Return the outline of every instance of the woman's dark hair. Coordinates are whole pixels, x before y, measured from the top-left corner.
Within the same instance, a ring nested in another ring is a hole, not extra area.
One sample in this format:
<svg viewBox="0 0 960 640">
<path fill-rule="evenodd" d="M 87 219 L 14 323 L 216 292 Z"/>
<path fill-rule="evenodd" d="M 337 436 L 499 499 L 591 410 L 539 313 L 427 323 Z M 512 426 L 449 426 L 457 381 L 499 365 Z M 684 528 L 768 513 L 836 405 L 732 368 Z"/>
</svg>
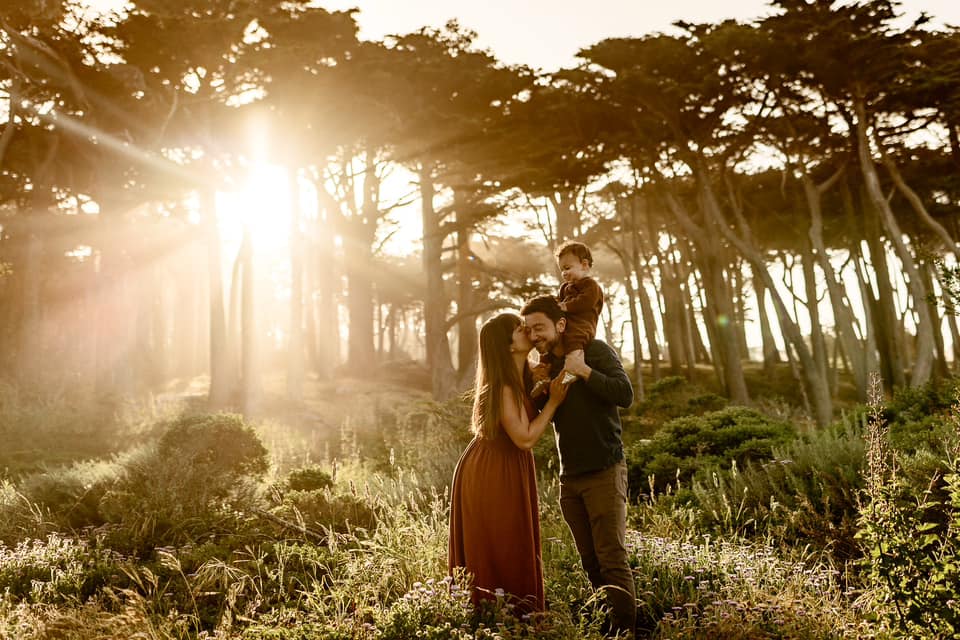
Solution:
<svg viewBox="0 0 960 640">
<path fill-rule="evenodd" d="M 503 389 L 506 385 L 512 389 L 518 402 L 522 402 L 524 395 L 524 380 L 516 369 L 510 348 L 512 344 L 514 331 L 521 323 L 520 317 L 511 313 L 503 313 L 487 321 L 481 328 L 479 336 L 479 354 L 474 392 L 474 400 L 471 427 L 473 433 L 482 438 L 495 438 L 499 432 L 503 409 L 502 405 Z"/>
</svg>

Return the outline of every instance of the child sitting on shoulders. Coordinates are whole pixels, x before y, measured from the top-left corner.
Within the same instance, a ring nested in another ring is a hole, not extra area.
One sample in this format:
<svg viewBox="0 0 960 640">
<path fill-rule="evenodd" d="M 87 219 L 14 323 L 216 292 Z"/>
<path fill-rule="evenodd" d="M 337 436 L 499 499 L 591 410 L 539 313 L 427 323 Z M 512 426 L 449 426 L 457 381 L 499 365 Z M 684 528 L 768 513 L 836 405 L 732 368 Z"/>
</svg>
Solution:
<svg viewBox="0 0 960 640">
<path fill-rule="evenodd" d="M 587 343 L 594 339 L 603 303 L 603 292 L 596 280 L 590 276 L 593 260 L 590 249 L 582 243 L 574 241 L 566 241 L 558 247 L 555 254 L 563 283 L 560 288 L 558 298 L 561 309 L 565 312 L 566 324 L 565 331 L 560 335 L 565 356 L 584 349 Z M 535 382 L 531 395 L 536 396 L 545 391 L 549 384 L 549 367 L 554 357 L 550 354 L 540 354 L 540 366 L 534 368 Z M 563 379 L 565 383 L 572 382 L 576 377 L 568 372 Z"/>
</svg>

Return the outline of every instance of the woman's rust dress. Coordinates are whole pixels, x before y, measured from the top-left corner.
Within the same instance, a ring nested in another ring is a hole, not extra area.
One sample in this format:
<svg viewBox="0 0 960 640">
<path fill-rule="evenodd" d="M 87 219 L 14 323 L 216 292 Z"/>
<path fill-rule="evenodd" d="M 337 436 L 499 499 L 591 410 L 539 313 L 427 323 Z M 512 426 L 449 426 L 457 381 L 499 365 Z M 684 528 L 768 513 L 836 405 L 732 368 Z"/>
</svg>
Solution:
<svg viewBox="0 0 960 640">
<path fill-rule="evenodd" d="M 473 603 L 495 598 L 497 589 L 503 589 L 520 613 L 544 610 L 544 593 L 536 474 L 533 453 L 515 446 L 501 426 L 496 437 L 492 439 L 474 438 L 464 451 L 455 470 L 452 488 L 449 548 L 449 568 L 464 567 L 473 577 Z M 526 410 L 532 421 L 535 413 L 529 401 L 525 400 Z"/>
</svg>

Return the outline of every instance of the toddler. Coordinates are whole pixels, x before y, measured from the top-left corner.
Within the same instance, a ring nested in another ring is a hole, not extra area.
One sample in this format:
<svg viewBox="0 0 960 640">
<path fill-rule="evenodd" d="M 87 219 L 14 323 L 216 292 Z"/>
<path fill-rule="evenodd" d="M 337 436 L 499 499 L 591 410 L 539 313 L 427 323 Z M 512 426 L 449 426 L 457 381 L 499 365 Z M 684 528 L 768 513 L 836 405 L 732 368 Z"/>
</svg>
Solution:
<svg viewBox="0 0 960 640">
<path fill-rule="evenodd" d="M 593 262 L 592 255 L 588 247 L 582 243 L 574 241 L 567 241 L 557 248 L 555 253 L 562 280 L 558 298 L 560 307 L 565 312 L 566 326 L 561 338 L 564 354 L 568 356 L 577 351 L 582 351 L 588 342 L 594 339 L 599 318 L 603 303 L 603 293 L 601 287 L 590 275 Z M 549 384 L 549 369 L 554 357 L 552 353 L 540 354 L 540 365 L 548 365 L 534 368 L 535 383 L 531 395 L 536 396 L 545 391 Z M 567 372 L 563 382 L 571 382 L 576 377 Z"/>
</svg>

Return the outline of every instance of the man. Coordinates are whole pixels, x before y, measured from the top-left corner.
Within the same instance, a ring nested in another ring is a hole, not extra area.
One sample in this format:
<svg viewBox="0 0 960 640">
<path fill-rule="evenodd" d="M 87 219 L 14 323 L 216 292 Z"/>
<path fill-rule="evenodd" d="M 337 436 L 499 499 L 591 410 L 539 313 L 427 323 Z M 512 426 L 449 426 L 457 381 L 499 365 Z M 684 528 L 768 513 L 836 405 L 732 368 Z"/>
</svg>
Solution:
<svg viewBox="0 0 960 640">
<path fill-rule="evenodd" d="M 587 344 L 582 355 L 564 360 L 561 337 L 566 327 L 564 313 L 553 296 L 539 296 L 529 301 L 521 311 L 531 340 L 538 352 L 554 354 L 550 375 L 555 377 L 564 367 L 580 379 L 571 384 L 565 400 L 555 413 L 554 423 L 560 463 L 560 496 L 561 510 L 573 536 L 584 568 L 594 588 L 605 590 L 617 629 L 633 635 L 636 618 L 636 602 L 633 576 L 628 563 L 625 541 L 627 490 L 627 471 L 624 456 L 618 407 L 629 407 L 634 399 L 632 385 L 614 351 L 604 342 L 594 339 Z"/>
</svg>

